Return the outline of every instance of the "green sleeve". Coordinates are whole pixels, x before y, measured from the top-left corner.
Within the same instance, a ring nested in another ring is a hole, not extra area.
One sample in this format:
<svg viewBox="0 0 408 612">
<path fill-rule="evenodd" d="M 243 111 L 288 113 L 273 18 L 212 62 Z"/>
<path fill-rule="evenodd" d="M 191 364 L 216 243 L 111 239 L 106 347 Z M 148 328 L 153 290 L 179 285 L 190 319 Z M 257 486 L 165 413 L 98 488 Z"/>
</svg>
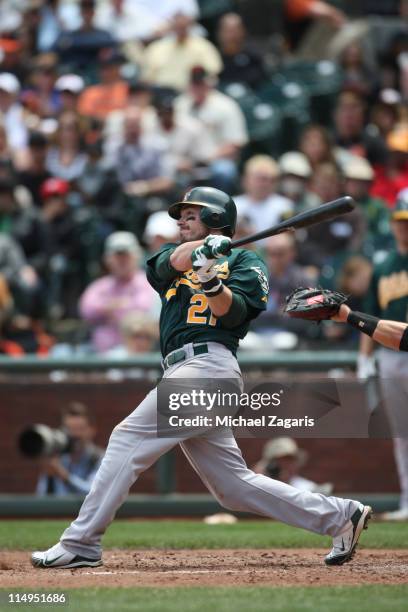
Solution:
<svg viewBox="0 0 408 612">
<path fill-rule="evenodd" d="M 364 303 L 363 308 L 365 313 L 381 318 L 381 310 L 378 301 L 378 284 L 379 272 L 376 268 L 374 270 L 369 287 L 366 295 L 364 299 Z"/>
<path fill-rule="evenodd" d="M 242 297 L 248 309 L 248 318 L 252 319 L 258 316 L 259 312 L 266 309 L 269 291 L 268 278 L 268 272 L 265 263 L 254 251 L 242 250 L 231 268 L 230 275 L 224 283 L 233 293 Z"/>
<path fill-rule="evenodd" d="M 232 302 L 229 311 L 224 315 L 218 318 L 224 328 L 230 329 L 236 327 L 240 325 L 247 319 L 248 315 L 248 309 L 245 301 L 243 297 L 236 293 L 232 293 Z"/>
<path fill-rule="evenodd" d="M 180 275 L 180 272 L 173 268 L 170 262 L 170 257 L 178 245 L 169 243 L 163 246 L 161 250 L 146 260 L 146 272 L 147 280 L 155 290 L 159 292 L 167 287 L 170 282 L 175 278 Z"/>
</svg>

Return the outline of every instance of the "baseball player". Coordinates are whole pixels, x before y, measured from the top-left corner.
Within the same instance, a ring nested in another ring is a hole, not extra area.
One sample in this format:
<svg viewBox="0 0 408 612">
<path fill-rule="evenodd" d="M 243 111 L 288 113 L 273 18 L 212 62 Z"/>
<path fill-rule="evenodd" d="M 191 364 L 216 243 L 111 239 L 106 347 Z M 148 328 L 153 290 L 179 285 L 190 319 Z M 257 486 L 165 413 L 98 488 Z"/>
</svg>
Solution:
<svg viewBox="0 0 408 612">
<path fill-rule="evenodd" d="M 346 305 L 342 303 L 337 314 L 331 317 L 331 320 L 342 323 L 347 323 L 385 347 L 397 351 L 408 351 L 408 324 L 390 320 L 383 320 L 376 317 L 352 310 Z"/>
<path fill-rule="evenodd" d="M 298 489 L 250 470 L 246 465 L 232 433 L 210 430 L 196 437 L 186 431 L 179 437 L 158 437 L 157 432 L 157 389 L 153 389 L 133 412 L 114 428 L 103 461 L 77 517 L 63 533 L 59 543 L 48 550 L 32 553 L 32 564 L 37 567 L 66 568 L 102 565 L 101 539 L 135 480 L 163 454 L 179 443 L 187 458 L 208 488 L 221 504 L 228 509 L 254 513 L 333 537 L 333 547 L 325 559 L 327 565 L 341 565 L 353 557 L 359 537 L 371 514 L 371 508 L 353 500 L 326 496 Z M 236 356 L 238 344 L 248 331 L 249 324 L 265 307 L 268 293 L 267 272 L 264 262 L 252 251 L 243 249 L 229 249 L 236 222 L 236 205 L 226 193 L 209 187 L 196 187 L 187 193 L 182 201 L 169 206 L 169 214 L 178 221 L 180 243 L 166 245 L 147 261 L 147 278 L 161 296 L 162 306 L 160 325 L 164 378 L 221 378 L 242 380 Z"/>
<path fill-rule="evenodd" d="M 376 327 L 372 337 L 365 335 L 361 337 L 358 374 L 364 378 L 375 374 L 374 357 L 374 340 L 378 340 L 379 334 L 386 328 L 394 334 L 395 340 L 383 340 L 384 348 L 380 348 L 376 355 L 386 409 L 395 432 L 399 430 L 406 411 L 406 395 L 408 391 L 407 379 L 408 373 L 408 357 L 405 353 L 407 340 L 406 332 L 403 333 L 398 347 L 398 330 L 404 323 L 408 323 L 408 190 L 403 190 L 397 199 L 396 205 L 391 214 L 391 228 L 395 238 L 396 248 L 390 252 L 383 262 L 375 266 L 365 310 L 372 316 L 385 320 Z M 400 507 L 397 511 L 385 513 L 382 517 L 388 520 L 408 520 L 408 438 L 394 437 L 394 454 L 398 472 L 401 490 Z M 400 351 L 391 350 L 399 347 Z M 405 393 L 405 403 L 402 397 Z M 371 328 L 375 323 L 371 323 Z"/>
</svg>

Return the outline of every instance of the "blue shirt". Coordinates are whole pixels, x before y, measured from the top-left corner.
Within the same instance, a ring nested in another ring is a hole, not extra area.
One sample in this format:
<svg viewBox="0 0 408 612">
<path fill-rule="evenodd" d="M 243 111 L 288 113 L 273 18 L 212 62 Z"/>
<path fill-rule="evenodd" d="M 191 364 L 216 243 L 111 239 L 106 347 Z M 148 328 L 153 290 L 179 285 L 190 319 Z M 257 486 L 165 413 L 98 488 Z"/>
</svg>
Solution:
<svg viewBox="0 0 408 612">
<path fill-rule="evenodd" d="M 52 480 L 53 490 L 51 494 L 59 496 L 74 494 L 87 494 L 90 490 L 94 478 L 98 470 L 103 457 L 103 451 L 95 446 L 89 445 L 83 452 L 77 461 L 74 464 L 70 454 L 64 454 L 60 456 L 60 461 L 63 466 L 69 473 L 69 480 L 65 481 L 55 476 L 49 476 L 43 473 L 38 480 L 36 491 L 37 495 L 45 495 L 49 492 L 49 481 Z"/>
</svg>

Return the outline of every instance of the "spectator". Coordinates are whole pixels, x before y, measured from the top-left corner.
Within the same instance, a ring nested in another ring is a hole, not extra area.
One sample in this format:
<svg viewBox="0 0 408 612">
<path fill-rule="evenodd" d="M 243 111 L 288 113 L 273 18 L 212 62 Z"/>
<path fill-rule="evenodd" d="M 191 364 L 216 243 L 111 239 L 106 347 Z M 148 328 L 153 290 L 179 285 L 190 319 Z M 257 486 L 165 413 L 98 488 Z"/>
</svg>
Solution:
<svg viewBox="0 0 408 612">
<path fill-rule="evenodd" d="M 157 115 L 152 103 L 152 87 L 147 83 L 142 81 L 130 82 L 127 108 L 136 107 L 142 111 L 142 133 L 144 134 L 156 129 L 157 125 Z M 104 152 L 107 165 L 111 165 L 115 163 L 115 156 L 119 147 L 124 141 L 124 120 L 127 109 L 112 111 L 106 118 L 104 126 Z"/>
<path fill-rule="evenodd" d="M 206 129 L 211 143 L 210 168 L 213 186 L 228 192 L 232 192 L 236 186 L 238 176 L 236 163 L 239 159 L 242 147 L 247 143 L 248 137 L 245 120 L 242 112 L 236 102 L 220 92 L 215 90 L 213 80 L 202 66 L 195 66 L 191 72 L 189 91 L 181 96 L 176 100 L 176 112 L 181 115 L 194 117 L 202 122 Z"/>
<path fill-rule="evenodd" d="M 47 156 L 46 165 L 47 169 L 53 176 L 58 177 L 70 182 L 73 181 L 82 175 L 87 162 L 87 156 L 84 150 L 84 131 L 79 116 L 73 112 L 67 111 L 60 115 L 57 132 L 54 137 L 54 143 L 50 147 Z"/>
<path fill-rule="evenodd" d="M 335 140 L 337 145 L 350 153 L 367 158 L 371 164 L 384 164 L 386 159 L 386 150 L 380 138 L 377 136 L 369 134 L 365 129 L 365 119 L 366 105 L 363 97 L 352 91 L 343 91 L 338 98 L 336 107 L 334 112 L 335 134 Z"/>
<path fill-rule="evenodd" d="M 210 157 L 211 143 L 207 131 L 202 123 L 193 117 L 174 113 L 174 101 L 168 97 L 158 98 L 156 106 L 158 120 L 155 127 L 148 132 L 149 143 L 170 159 L 173 166 L 178 176 L 178 182 L 184 187 L 190 185 L 196 175 L 196 169 L 200 176 Z"/>
<path fill-rule="evenodd" d="M 378 85 L 378 80 L 373 70 L 365 60 L 364 51 L 361 41 L 354 40 L 345 47 L 340 56 L 339 63 L 343 70 L 343 87 L 346 89 L 351 89 L 366 97 L 371 97 L 374 93 Z"/>
<path fill-rule="evenodd" d="M 343 11 L 322 0 L 284 0 L 285 36 L 288 45 L 291 51 L 297 51 L 303 42 L 306 34 L 314 23 L 322 23 L 327 25 L 331 34 L 336 30 L 342 28 L 346 21 L 346 16 Z M 327 36 L 323 36 L 323 43 L 326 42 Z M 320 55 L 322 48 L 318 49 Z M 322 37 L 322 33 L 320 33 L 320 40 Z"/>
<path fill-rule="evenodd" d="M 155 348 L 159 339 L 159 335 L 158 322 L 149 315 L 141 312 L 134 313 L 132 312 L 125 316 L 122 321 L 120 326 L 121 338 L 121 344 L 105 353 L 105 356 L 110 359 L 128 359 L 135 355 L 152 352 Z"/>
<path fill-rule="evenodd" d="M 246 217 L 256 230 L 254 231 L 260 231 L 279 222 L 283 217 L 292 215 L 294 209 L 293 204 L 289 199 L 277 193 L 279 174 L 279 168 L 277 164 L 271 157 L 264 155 L 256 155 L 247 161 L 244 167 L 243 181 L 244 193 L 235 198 L 238 213 L 238 217 Z"/>
<path fill-rule="evenodd" d="M 32 267 L 27 264 L 23 251 L 18 243 L 11 236 L 4 233 L 0 233 L 0 273 L 7 283 L 16 302 L 21 306 L 23 310 L 29 310 L 34 296 L 38 293 L 39 287 L 38 279 Z"/>
<path fill-rule="evenodd" d="M 357 157 L 347 163 L 344 169 L 345 182 L 344 189 L 346 194 L 354 198 L 361 209 L 364 216 L 366 226 L 365 241 L 372 250 L 368 254 L 372 255 L 372 251 L 380 250 L 384 250 L 391 246 L 392 242 L 387 206 L 385 201 L 370 195 L 370 191 L 375 175 L 372 167 L 366 159 Z"/>
<path fill-rule="evenodd" d="M 280 173 L 279 192 L 290 200 L 295 204 L 296 211 L 300 212 L 306 209 L 312 208 L 317 205 L 316 197 L 311 194 L 308 189 L 308 183 L 312 173 L 312 169 L 306 156 L 299 152 L 294 151 L 285 153 L 279 160 L 279 169 Z"/>
<path fill-rule="evenodd" d="M 80 312 L 83 319 L 94 325 L 92 341 L 94 348 L 97 352 L 104 352 L 120 344 L 120 326 L 123 319 L 128 313 L 136 311 L 151 312 L 155 302 L 155 295 L 147 281 L 144 272 L 139 268 L 142 255 L 141 250 L 133 234 L 126 232 L 115 232 L 108 237 L 105 244 L 105 263 L 109 274 L 92 283 L 83 294 L 80 301 Z"/>
<path fill-rule="evenodd" d="M 115 165 L 119 181 L 128 195 L 143 197 L 155 193 L 167 192 L 171 188 L 173 181 L 171 168 L 162 154 L 157 150 L 146 144 L 142 138 L 142 117 L 143 113 L 138 107 L 130 107 L 125 111 L 124 122 L 124 142 L 118 149 Z"/>
<path fill-rule="evenodd" d="M 123 199 L 123 195 L 114 169 L 106 167 L 103 161 L 102 150 L 102 143 L 99 141 L 93 144 L 89 144 L 86 148 L 86 151 L 88 160 L 82 174 L 76 181 L 76 188 L 83 204 L 95 207 L 105 223 L 103 231 L 104 235 L 111 233 L 116 227 L 121 226 L 121 220 Z"/>
<path fill-rule="evenodd" d="M 316 276 L 309 270 L 296 263 L 296 244 L 293 235 L 288 232 L 266 239 L 264 248 L 265 260 L 269 273 L 269 294 L 267 306 L 267 310 L 258 317 L 257 327 L 270 330 L 283 329 L 290 329 L 298 332 L 305 328 L 304 322 L 289 320 L 283 312 L 286 296 L 298 287 L 315 285 Z"/>
<path fill-rule="evenodd" d="M 266 77 L 266 72 L 261 55 L 251 48 L 247 41 L 247 33 L 241 16 L 235 13 L 229 13 L 221 17 L 218 26 L 218 31 L 217 35 L 219 48 L 223 64 L 223 68 L 219 75 L 221 84 L 233 82 L 242 82 L 255 89 L 258 88 Z"/>
<path fill-rule="evenodd" d="M 44 182 L 40 194 L 43 202 L 42 215 L 49 227 L 51 238 L 47 299 L 50 318 L 74 317 L 77 313 L 77 302 L 80 295 L 93 273 L 93 266 L 99 250 L 98 236 L 95 226 L 94 217 L 91 210 L 72 207 L 69 206 L 67 199 L 70 188 L 68 181 L 57 178 L 50 178 Z"/>
<path fill-rule="evenodd" d="M 14 172 L 13 155 L 8 143 L 7 134 L 5 127 L 0 118 L 0 164 L 6 168 L 8 168 L 8 174 L 12 174 Z"/>
<path fill-rule="evenodd" d="M 39 287 L 41 276 L 45 273 L 49 255 L 50 239 L 48 229 L 46 225 L 35 208 L 30 206 L 22 207 L 15 198 L 15 183 L 11 180 L 3 180 L 0 180 L 0 231 L 8 234 L 14 238 L 22 249 L 26 259 L 26 265 L 24 269 L 24 276 L 33 287 Z"/>
<path fill-rule="evenodd" d="M 121 76 L 120 69 L 125 59 L 123 55 L 114 49 L 109 48 L 101 50 L 98 57 L 99 61 L 100 83 L 86 88 L 82 93 L 79 100 L 78 107 L 79 113 L 85 116 L 96 117 L 104 120 L 110 112 L 125 108 L 128 100 L 129 89 L 128 85 Z"/>
<path fill-rule="evenodd" d="M 359 248 L 364 237 L 365 225 L 363 214 L 358 208 L 345 216 L 318 225 L 307 229 L 299 246 L 300 256 L 302 263 L 319 267 L 327 262 L 330 257 L 340 257 L 348 250 L 352 251 Z M 315 170 L 310 183 L 310 191 L 320 199 L 320 204 L 337 199 L 344 193 L 343 178 L 339 170 L 334 164 L 322 164 Z"/>
<path fill-rule="evenodd" d="M 299 144 L 299 149 L 307 158 L 313 170 L 320 164 L 325 162 L 334 163 L 333 144 L 330 134 L 325 127 L 315 124 L 311 124 L 305 128 L 301 136 Z"/>
<path fill-rule="evenodd" d="M 21 100 L 29 111 L 38 117 L 51 117 L 57 114 L 60 108 L 60 97 L 55 88 L 57 62 L 57 58 L 56 54 L 50 53 L 44 53 L 33 59 L 30 75 L 30 86 L 22 91 Z"/>
<path fill-rule="evenodd" d="M 18 183 L 25 186 L 31 195 L 32 201 L 37 208 L 41 208 L 42 202 L 40 192 L 41 187 L 45 180 L 49 178 L 51 175 L 46 166 L 47 153 L 48 149 L 48 142 L 45 136 L 40 132 L 33 132 L 29 135 L 28 146 L 28 151 L 27 162 L 24 168 L 17 175 Z"/>
<path fill-rule="evenodd" d="M 113 0 L 103 3 L 99 2 L 97 8 L 95 18 L 95 24 L 100 28 L 111 32 L 117 41 L 121 43 L 126 43 L 145 38 L 149 40 L 150 36 L 146 29 L 147 24 L 144 22 L 149 22 L 148 7 L 149 3 L 145 3 L 145 8 L 142 7 L 140 2 L 133 0 Z M 152 12 L 157 7 L 152 7 Z"/>
<path fill-rule="evenodd" d="M 266 443 L 263 450 L 261 459 L 253 468 L 256 473 L 260 473 L 288 484 L 303 491 L 308 491 L 330 495 L 334 486 L 330 483 L 318 484 L 301 476 L 298 472 L 306 464 L 308 456 L 307 452 L 299 448 L 295 440 L 291 438 L 283 437 L 273 439 Z"/>
<path fill-rule="evenodd" d="M 384 142 L 386 142 L 387 137 L 393 130 L 399 120 L 399 108 L 401 101 L 401 96 L 398 91 L 391 89 L 383 89 L 380 93 L 376 102 L 371 110 L 370 117 L 370 128 L 377 130 Z"/>
<path fill-rule="evenodd" d="M 59 54 L 60 62 L 66 66 L 70 70 L 82 72 L 86 74 L 92 66 L 96 64 L 100 50 L 106 48 L 111 48 L 116 46 L 116 41 L 108 31 L 95 28 L 93 24 L 95 9 L 95 0 L 80 0 L 80 7 L 82 22 L 81 26 L 73 31 L 65 30 L 61 32 L 56 41 L 53 50 Z"/>
<path fill-rule="evenodd" d="M 88 493 L 92 485 L 93 480 L 98 470 L 103 457 L 104 451 L 92 443 L 96 432 L 86 406 L 78 402 L 72 402 L 62 416 L 61 426 L 72 439 L 72 447 L 69 452 L 45 458 L 41 460 L 41 474 L 38 481 L 36 491 L 38 495 L 51 495 L 60 496 L 76 494 L 84 495 Z"/>
<path fill-rule="evenodd" d="M 401 124 L 401 126 L 392 131 L 387 138 L 387 142 L 389 153 L 386 165 L 383 167 L 377 167 L 375 179 L 371 191 L 371 195 L 384 199 L 390 208 L 394 207 L 397 195 L 401 190 L 408 186 L 408 127 Z"/>
<path fill-rule="evenodd" d="M 76 113 L 78 112 L 78 107 L 79 97 L 85 86 L 84 80 L 79 75 L 73 74 L 65 74 L 57 79 L 55 86 L 56 91 L 59 92 L 60 100 L 61 112 L 69 111 Z"/>
<path fill-rule="evenodd" d="M 143 63 L 143 77 L 151 83 L 164 87 L 169 87 L 181 92 L 185 90 L 189 83 L 190 74 L 193 67 L 200 64 L 209 75 L 215 76 L 222 70 L 222 62 L 219 53 L 213 44 L 201 36 L 190 34 L 191 18 L 180 11 L 171 18 L 173 36 L 169 36 L 148 45 L 145 52 Z"/>
<path fill-rule="evenodd" d="M 20 83 L 26 80 L 28 73 L 27 66 L 25 61 L 23 44 L 21 40 L 16 40 L 14 33 L 0 38 L 0 72 L 12 73 Z"/>
<path fill-rule="evenodd" d="M 13 74 L 4 72 L 0 74 L 0 111 L 7 136 L 7 140 L 15 160 L 16 165 L 20 166 L 24 159 L 26 151 L 28 137 L 23 108 L 18 101 L 18 96 L 20 92 L 20 85 L 17 79 Z"/>
<path fill-rule="evenodd" d="M 147 221 L 143 237 L 149 253 L 153 254 L 157 252 L 167 243 L 174 243 L 178 242 L 179 234 L 177 223 L 173 218 L 169 217 L 167 211 L 159 211 L 150 215 Z"/>
<path fill-rule="evenodd" d="M 51 338 L 42 331 L 41 325 L 38 321 L 34 322 L 26 316 L 22 316 L 13 312 L 13 299 L 8 285 L 3 275 L 0 272 L 0 354 L 10 357 L 20 357 L 26 353 L 41 356 L 47 355 L 53 342 Z M 0 234 L 0 246 L 2 242 L 2 237 Z"/>
</svg>

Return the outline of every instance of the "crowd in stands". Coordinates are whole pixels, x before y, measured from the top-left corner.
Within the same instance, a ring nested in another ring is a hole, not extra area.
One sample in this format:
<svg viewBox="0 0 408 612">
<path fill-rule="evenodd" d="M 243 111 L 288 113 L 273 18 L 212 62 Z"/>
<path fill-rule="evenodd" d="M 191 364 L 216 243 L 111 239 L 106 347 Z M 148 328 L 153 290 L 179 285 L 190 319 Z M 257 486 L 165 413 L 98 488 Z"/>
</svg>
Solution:
<svg viewBox="0 0 408 612">
<path fill-rule="evenodd" d="M 142 271 L 146 257 L 165 243 L 177 240 L 177 225 L 164 211 L 192 185 L 212 185 L 234 195 L 239 215 L 237 236 L 260 230 L 294 214 L 348 194 L 358 203 L 353 213 L 310 229 L 271 238 L 251 247 L 262 251 L 271 274 L 268 310 L 258 318 L 246 346 L 292 347 L 305 345 L 324 346 L 356 341 L 357 334 L 329 323 L 318 327 L 283 317 L 284 297 L 297 286 L 315 284 L 345 290 L 356 307 L 361 305 L 369 283 L 373 263 L 381 262 L 394 242 L 389 218 L 399 192 L 408 186 L 408 1 L 381 3 L 370 0 L 357 2 L 353 15 L 329 2 L 314 0 L 286 0 L 271 3 L 271 16 L 259 14 L 257 24 L 245 14 L 245 1 L 222 2 L 223 12 L 207 14 L 207 0 L 3 0 L 0 7 L 0 353 L 15 356 L 27 353 L 57 355 L 69 348 L 70 354 L 82 351 L 120 358 L 157 348 L 159 304 Z"/>
</svg>

